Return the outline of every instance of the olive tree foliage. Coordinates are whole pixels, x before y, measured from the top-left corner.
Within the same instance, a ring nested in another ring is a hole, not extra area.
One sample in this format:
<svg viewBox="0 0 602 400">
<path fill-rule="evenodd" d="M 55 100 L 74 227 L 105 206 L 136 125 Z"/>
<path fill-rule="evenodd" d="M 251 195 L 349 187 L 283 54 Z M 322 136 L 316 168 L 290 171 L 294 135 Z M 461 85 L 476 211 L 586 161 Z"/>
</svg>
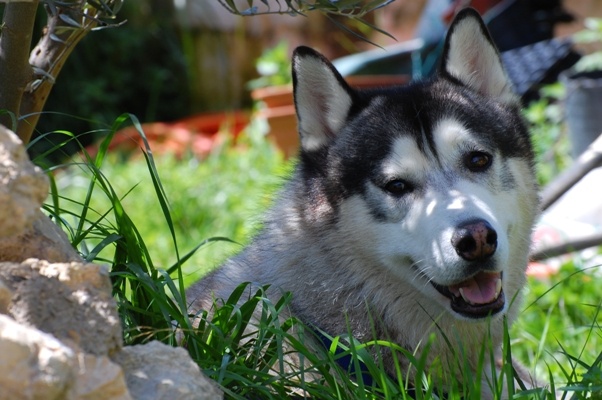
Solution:
<svg viewBox="0 0 602 400">
<path fill-rule="evenodd" d="M 327 15 L 335 15 L 353 18 L 361 18 L 370 12 L 382 7 L 390 3 L 395 0 L 256 0 L 218 0 L 222 6 L 232 13 L 244 16 L 249 16 L 263 14 L 286 14 L 295 15 L 317 10 Z"/>
<path fill-rule="evenodd" d="M 24 143 L 28 143 L 52 88 L 65 62 L 75 47 L 90 31 L 120 25 L 114 21 L 117 13 L 121 6 L 123 0 L 11 0 L 4 4 L 0 36 L 0 123 L 14 130 Z M 45 12 L 47 16 L 46 25 L 38 42 L 32 49 L 33 28 L 37 12 Z"/>
<path fill-rule="evenodd" d="M 342 29 L 369 42 L 367 38 L 363 37 L 331 17 L 343 17 L 354 20 L 368 26 L 372 29 L 388 36 L 389 34 L 363 19 L 368 13 L 392 3 L 395 0 L 218 0 L 221 5 L 231 13 L 242 16 L 251 16 L 267 14 L 288 14 L 292 16 L 302 15 L 312 11 L 319 11 Z"/>
<path fill-rule="evenodd" d="M 25 144 L 29 142 L 51 90 L 65 62 L 77 44 L 91 31 L 121 25 L 116 20 L 116 16 L 124 0 L 0 0 L 7 3 L 3 6 L 2 21 L 0 28 L 0 123 L 14 130 Z M 243 16 L 249 16 L 270 13 L 301 15 L 311 11 L 318 11 L 329 17 L 342 16 L 359 21 L 377 29 L 361 19 L 368 13 L 394 1 L 388 0 L 218 0 L 221 5 L 232 13 Z M 47 21 L 39 42 L 32 48 L 33 30 L 36 14 L 42 10 L 47 14 Z M 346 30 L 345 26 L 334 20 L 332 21 Z"/>
</svg>

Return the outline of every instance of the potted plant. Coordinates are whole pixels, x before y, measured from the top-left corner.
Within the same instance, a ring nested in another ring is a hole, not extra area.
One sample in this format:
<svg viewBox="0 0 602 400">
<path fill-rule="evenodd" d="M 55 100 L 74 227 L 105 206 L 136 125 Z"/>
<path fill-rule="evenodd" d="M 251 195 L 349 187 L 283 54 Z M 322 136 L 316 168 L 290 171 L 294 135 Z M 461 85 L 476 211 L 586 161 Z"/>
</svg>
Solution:
<svg viewBox="0 0 602 400">
<path fill-rule="evenodd" d="M 571 68 L 560 75 L 560 79 L 566 88 L 565 101 L 565 111 L 566 119 L 569 130 L 569 136 L 572 146 L 573 157 L 579 156 L 602 132 L 602 48 L 599 47 L 602 42 L 602 19 L 596 18 L 588 18 L 584 21 L 585 29 L 576 33 L 574 37 L 575 43 L 582 43 L 598 46 L 597 50 L 584 56 Z"/>
</svg>

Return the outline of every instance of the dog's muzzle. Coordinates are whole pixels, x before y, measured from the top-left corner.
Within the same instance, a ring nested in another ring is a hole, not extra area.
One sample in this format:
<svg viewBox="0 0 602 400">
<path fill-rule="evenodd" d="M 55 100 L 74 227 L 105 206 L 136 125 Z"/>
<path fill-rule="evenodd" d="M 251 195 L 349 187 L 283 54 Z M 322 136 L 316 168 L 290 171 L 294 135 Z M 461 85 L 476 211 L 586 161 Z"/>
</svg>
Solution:
<svg viewBox="0 0 602 400">
<path fill-rule="evenodd" d="M 505 303 L 505 298 L 502 287 L 502 272 L 493 272 L 485 270 L 484 265 L 490 262 L 497 248 L 497 233 L 487 221 L 479 219 L 469 221 L 457 227 L 452 236 L 451 243 L 459 256 L 470 264 L 477 272 L 466 280 L 447 286 L 443 286 L 432 282 L 433 286 L 442 294 L 450 299 L 452 310 L 464 316 L 472 318 L 481 318 L 494 314 L 503 310 Z"/>
</svg>

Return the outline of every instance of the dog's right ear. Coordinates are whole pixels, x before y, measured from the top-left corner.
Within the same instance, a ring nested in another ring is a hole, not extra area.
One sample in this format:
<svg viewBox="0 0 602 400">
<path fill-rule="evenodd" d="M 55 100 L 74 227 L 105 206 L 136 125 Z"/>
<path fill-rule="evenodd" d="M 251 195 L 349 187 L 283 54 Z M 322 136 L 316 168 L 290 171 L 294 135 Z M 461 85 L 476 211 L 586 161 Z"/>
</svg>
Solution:
<svg viewBox="0 0 602 400">
<path fill-rule="evenodd" d="M 346 121 L 353 99 L 353 91 L 332 64 L 319 53 L 308 47 L 298 47 L 293 54 L 292 70 L 295 102 L 301 146 L 303 151 L 315 151 L 330 143 Z"/>
</svg>

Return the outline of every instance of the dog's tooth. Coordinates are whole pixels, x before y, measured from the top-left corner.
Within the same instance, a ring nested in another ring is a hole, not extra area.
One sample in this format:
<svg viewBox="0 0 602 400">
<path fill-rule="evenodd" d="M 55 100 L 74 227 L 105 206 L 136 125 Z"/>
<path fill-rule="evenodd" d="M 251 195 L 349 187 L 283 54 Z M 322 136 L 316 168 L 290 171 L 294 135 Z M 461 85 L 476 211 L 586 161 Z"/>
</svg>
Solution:
<svg viewBox="0 0 602 400">
<path fill-rule="evenodd" d="M 500 277 L 499 279 L 497 279 L 496 283 L 495 298 L 497 299 L 499 296 L 501 292 L 502 286 L 502 281 Z"/>
<path fill-rule="evenodd" d="M 459 288 L 459 292 L 464 301 L 471 305 L 474 304 L 473 302 L 466 297 L 465 297 L 463 288 Z"/>
</svg>

